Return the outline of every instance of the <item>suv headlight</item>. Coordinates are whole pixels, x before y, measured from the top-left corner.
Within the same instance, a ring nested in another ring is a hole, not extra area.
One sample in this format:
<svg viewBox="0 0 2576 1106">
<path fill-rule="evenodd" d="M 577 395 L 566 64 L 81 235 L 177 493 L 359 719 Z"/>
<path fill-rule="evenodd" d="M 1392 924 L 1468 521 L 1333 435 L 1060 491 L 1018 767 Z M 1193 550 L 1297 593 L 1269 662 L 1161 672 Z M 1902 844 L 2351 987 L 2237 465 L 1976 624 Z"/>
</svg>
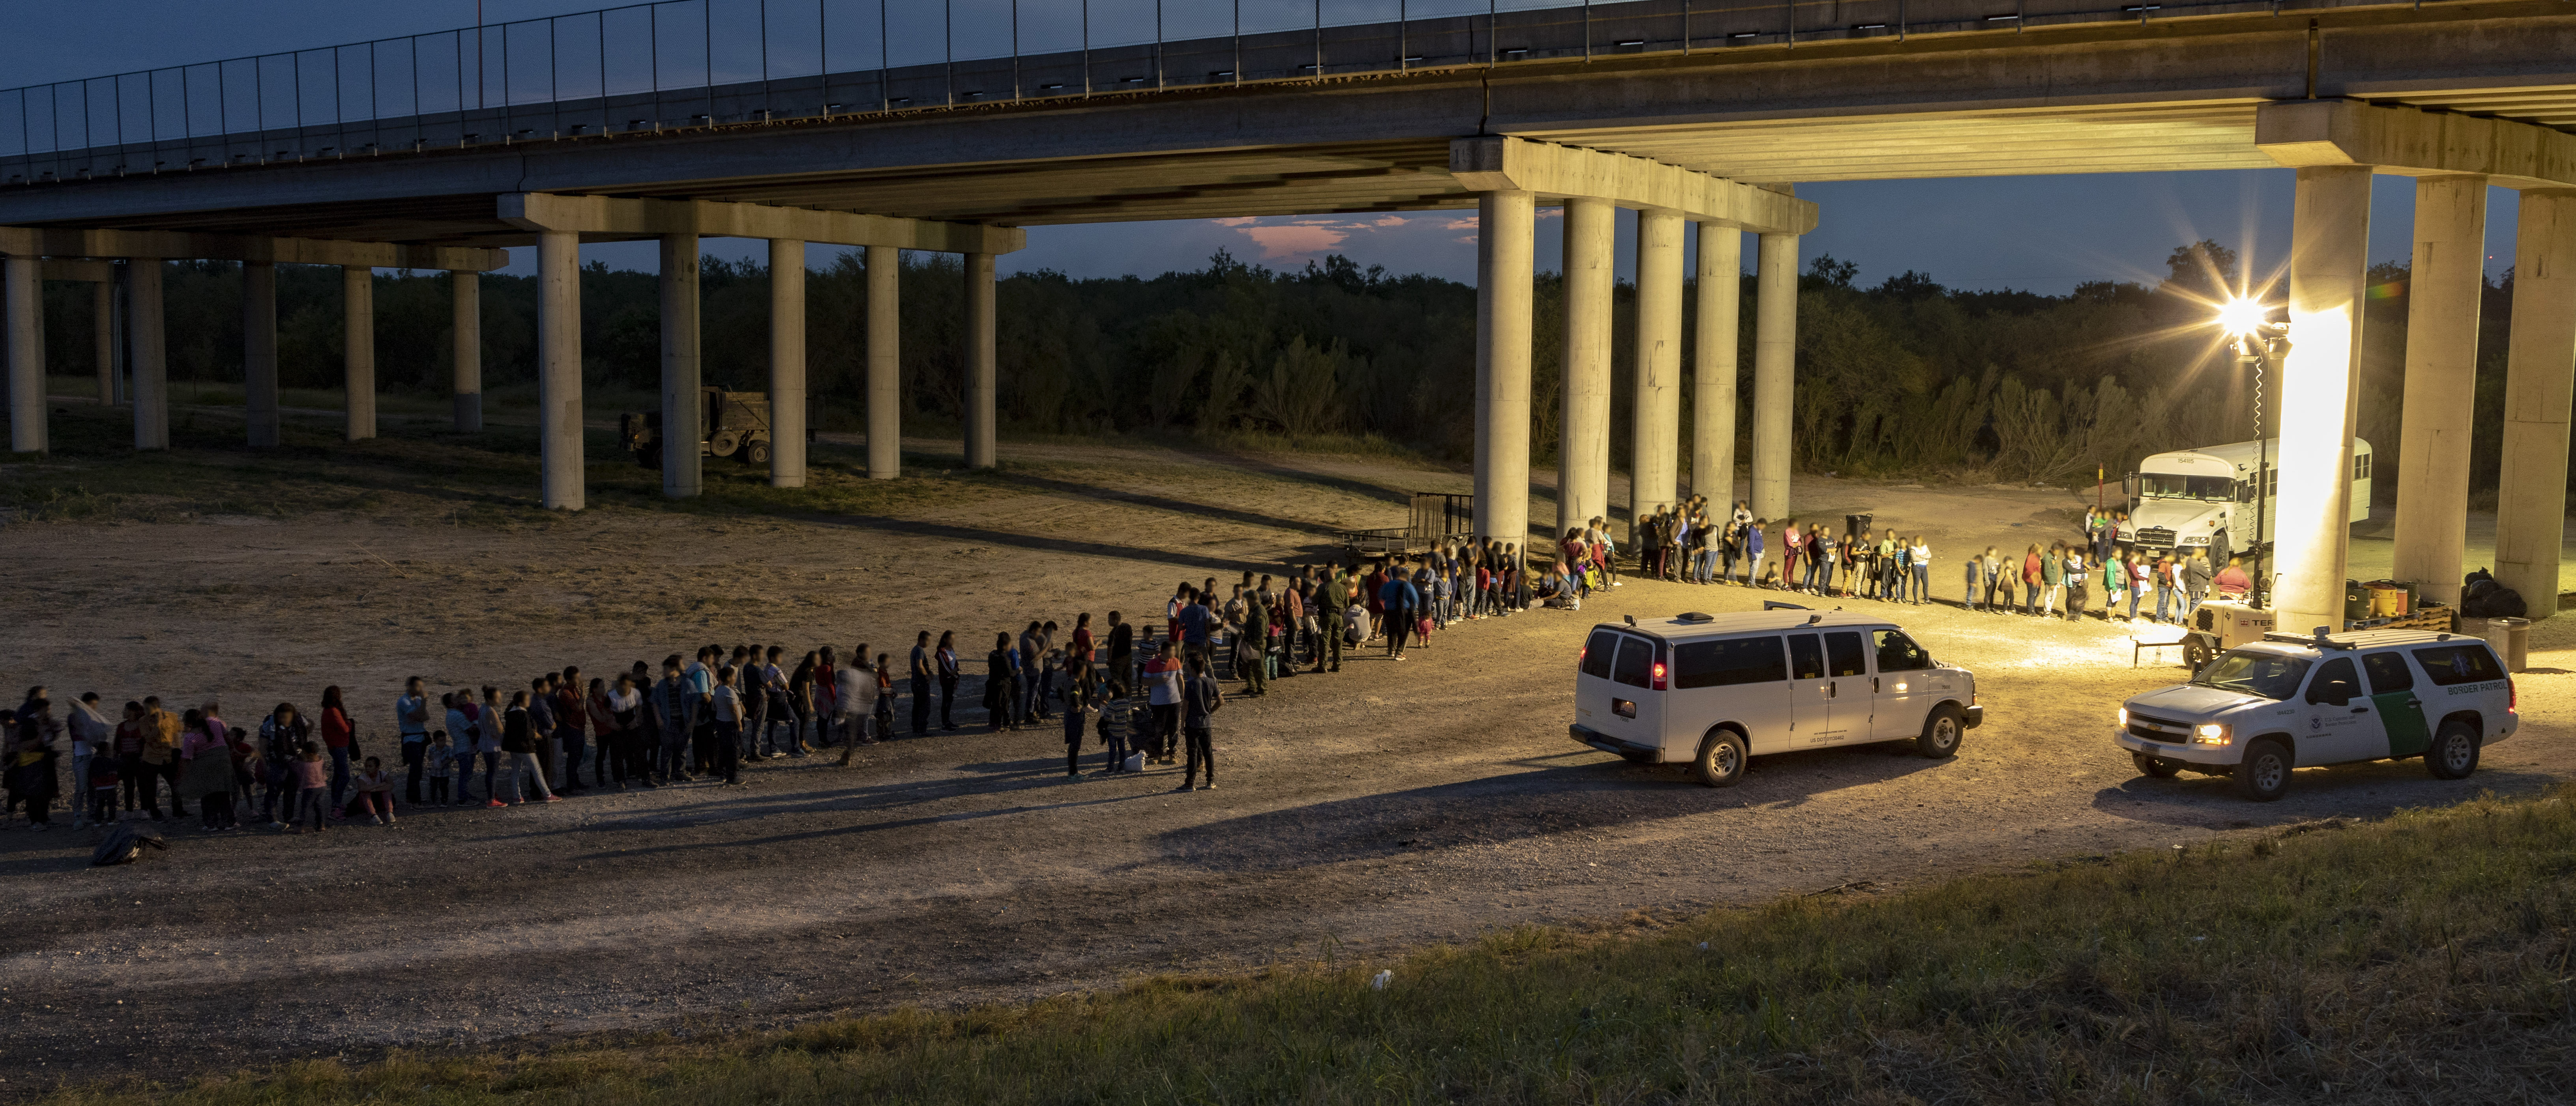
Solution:
<svg viewBox="0 0 2576 1106">
<path fill-rule="evenodd" d="M 2204 723 L 2193 727 L 2193 742 L 2197 744 L 2223 746 L 2229 744 L 2231 740 L 2230 731 L 2228 725 L 2217 723 Z"/>
<path fill-rule="evenodd" d="M 2125 729 L 2129 723 L 2129 713 L 2124 706 L 2118 710 L 2118 724 L 2120 728 Z"/>
</svg>

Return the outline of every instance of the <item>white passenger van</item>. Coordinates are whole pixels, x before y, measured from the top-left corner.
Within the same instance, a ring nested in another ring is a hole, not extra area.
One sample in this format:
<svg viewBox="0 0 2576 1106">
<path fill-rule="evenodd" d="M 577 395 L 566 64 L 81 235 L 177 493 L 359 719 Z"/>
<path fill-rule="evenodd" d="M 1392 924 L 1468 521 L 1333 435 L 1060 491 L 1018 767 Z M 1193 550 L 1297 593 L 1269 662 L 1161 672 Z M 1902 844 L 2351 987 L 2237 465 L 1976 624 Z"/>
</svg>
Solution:
<svg viewBox="0 0 2576 1106">
<path fill-rule="evenodd" d="M 1689 763 L 1700 783 L 1719 788 L 1740 781 L 1749 756 L 1836 745 L 1905 740 L 1931 758 L 1954 756 L 1964 732 L 1982 720 L 1971 672 L 1938 662 L 1892 622 L 1856 613 L 1816 612 L 1781 604 L 1781 609 L 1718 615 L 1686 613 L 1667 620 L 1595 625 L 1579 658 L 1573 740 L 1642 763 Z"/>
<path fill-rule="evenodd" d="M 2476 637 L 2411 630 L 2323 631 L 2308 636 L 2274 633 L 2231 650 L 2198 671 L 2190 682 L 2131 697 L 2121 709 L 2114 743 L 2130 752 L 2140 773 L 2166 779 L 2182 771 L 2232 776 L 2245 798 L 2268 802 L 2284 794 L 2293 768 L 2421 756 L 2431 776 L 2459 780 L 2475 771 L 2483 745 L 2509 737 L 2518 727 L 2516 686 L 2486 642 Z"/>
</svg>

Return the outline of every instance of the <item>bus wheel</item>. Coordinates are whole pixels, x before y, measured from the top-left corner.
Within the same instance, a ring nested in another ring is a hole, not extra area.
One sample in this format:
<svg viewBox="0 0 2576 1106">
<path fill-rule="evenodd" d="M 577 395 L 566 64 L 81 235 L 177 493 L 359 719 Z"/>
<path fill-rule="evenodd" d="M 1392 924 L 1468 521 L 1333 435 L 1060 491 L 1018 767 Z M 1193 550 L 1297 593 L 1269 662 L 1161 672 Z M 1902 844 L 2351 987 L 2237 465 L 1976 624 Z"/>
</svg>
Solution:
<svg viewBox="0 0 2576 1106">
<path fill-rule="evenodd" d="M 1703 739 L 1691 768 L 1693 777 L 1705 787 L 1728 787 L 1740 782 L 1746 770 L 1748 753 L 1743 739 L 1732 731 L 1716 730 Z"/>
<path fill-rule="evenodd" d="M 2443 725 L 2424 757 L 2427 770 L 2434 778 L 2448 780 L 2465 779 L 2473 773 L 2480 759 L 2480 744 L 2476 730 L 2465 721 L 2456 719 Z"/>
</svg>

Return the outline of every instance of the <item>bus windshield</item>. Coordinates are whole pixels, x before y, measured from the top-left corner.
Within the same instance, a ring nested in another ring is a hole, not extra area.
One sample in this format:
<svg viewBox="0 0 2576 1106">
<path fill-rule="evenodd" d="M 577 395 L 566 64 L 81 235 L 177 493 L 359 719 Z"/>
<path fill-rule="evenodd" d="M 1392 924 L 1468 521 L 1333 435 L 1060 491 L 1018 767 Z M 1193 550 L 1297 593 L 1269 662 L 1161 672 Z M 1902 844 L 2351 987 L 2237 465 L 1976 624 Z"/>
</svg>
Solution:
<svg viewBox="0 0 2576 1106">
<path fill-rule="evenodd" d="M 2234 482 L 2231 478 L 2218 476 L 2190 476 L 2175 474 L 2141 473 L 2142 495 L 2153 498 L 2177 498 L 2210 501 L 2224 501 L 2234 498 Z"/>
<path fill-rule="evenodd" d="M 2297 692 L 2310 664 L 2309 659 L 2257 651 L 2231 651 L 2203 669 L 2190 683 L 2222 690 L 2255 695 L 2274 700 L 2286 700 Z"/>
</svg>

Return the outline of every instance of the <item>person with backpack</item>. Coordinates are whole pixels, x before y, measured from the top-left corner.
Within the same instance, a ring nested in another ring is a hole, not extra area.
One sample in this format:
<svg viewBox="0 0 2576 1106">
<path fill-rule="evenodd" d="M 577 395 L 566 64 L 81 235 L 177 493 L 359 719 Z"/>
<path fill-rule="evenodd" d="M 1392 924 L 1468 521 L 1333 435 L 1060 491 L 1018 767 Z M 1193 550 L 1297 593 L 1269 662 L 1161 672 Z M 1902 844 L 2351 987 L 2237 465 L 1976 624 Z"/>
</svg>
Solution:
<svg viewBox="0 0 2576 1106">
<path fill-rule="evenodd" d="M 984 690 L 983 702 L 991 729 L 996 732 L 1016 728 L 1014 708 L 1017 697 L 1013 672 L 1016 656 L 1008 632 L 997 632 L 994 649 L 987 654 L 988 672 Z"/>
<path fill-rule="evenodd" d="M 1315 606 L 1321 632 L 1316 642 L 1315 673 L 1338 672 L 1344 642 L 1349 602 L 1348 590 L 1340 565 L 1329 567 L 1327 578 L 1318 589 Z"/>
<path fill-rule="evenodd" d="M 1260 696 L 1267 693 L 1267 654 L 1270 642 L 1270 613 L 1267 604 L 1256 595 L 1248 597 L 1243 607 L 1237 665 L 1238 675 L 1244 680 L 1246 696 Z"/>
<path fill-rule="evenodd" d="M 1418 592 L 1399 570 L 1388 574 L 1377 595 L 1383 615 L 1387 655 L 1397 660 L 1405 659 L 1404 648 L 1419 602 Z"/>
<path fill-rule="evenodd" d="M 1192 657 L 1183 693 L 1182 721 L 1187 750 L 1184 781 L 1175 791 L 1194 791 L 1193 782 L 1204 768 L 1206 781 L 1203 789 L 1214 790 L 1211 716 L 1222 708 L 1224 700 L 1216 682 L 1208 675 L 1204 660 Z"/>
<path fill-rule="evenodd" d="M 273 829 L 284 829 L 287 821 L 295 816 L 294 804 L 299 775 L 297 765 L 301 750 L 310 740 L 310 727 L 292 703 L 279 702 L 258 729 L 264 788 L 257 815 Z"/>
</svg>

